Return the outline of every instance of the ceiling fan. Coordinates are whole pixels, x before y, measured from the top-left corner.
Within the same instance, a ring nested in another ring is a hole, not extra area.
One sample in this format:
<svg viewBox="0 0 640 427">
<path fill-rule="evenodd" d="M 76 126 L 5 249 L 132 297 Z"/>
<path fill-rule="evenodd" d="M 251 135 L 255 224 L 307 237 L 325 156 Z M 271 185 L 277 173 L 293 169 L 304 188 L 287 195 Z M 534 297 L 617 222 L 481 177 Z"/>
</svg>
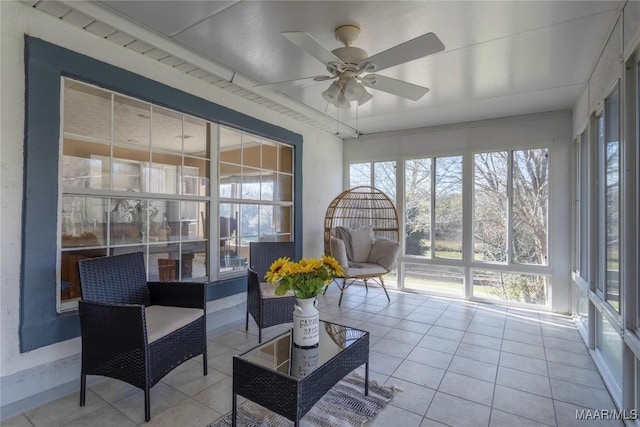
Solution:
<svg viewBox="0 0 640 427">
<path fill-rule="evenodd" d="M 360 36 L 360 28 L 354 25 L 342 25 L 335 30 L 336 39 L 342 42 L 345 46 L 329 51 L 307 32 L 282 32 L 283 36 L 325 65 L 330 75 L 316 76 L 256 86 L 277 90 L 281 88 L 303 86 L 311 82 L 335 80 L 321 95 L 327 102 L 339 108 L 350 108 L 352 101 L 357 101 L 358 105 L 362 105 L 372 99 L 373 95 L 368 92 L 366 88 L 374 89 L 412 100 L 417 101 L 428 92 L 429 88 L 376 74 L 366 74 L 396 66 L 444 50 L 444 45 L 434 33 L 428 33 L 388 49 L 372 56 L 368 56 L 367 51 L 351 45 Z"/>
</svg>

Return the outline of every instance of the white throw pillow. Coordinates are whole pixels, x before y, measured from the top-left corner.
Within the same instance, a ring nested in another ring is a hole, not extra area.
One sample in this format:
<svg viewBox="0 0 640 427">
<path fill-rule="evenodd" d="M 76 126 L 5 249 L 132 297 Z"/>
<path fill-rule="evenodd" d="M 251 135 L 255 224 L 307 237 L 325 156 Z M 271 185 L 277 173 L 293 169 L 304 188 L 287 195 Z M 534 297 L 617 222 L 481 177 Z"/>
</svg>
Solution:
<svg viewBox="0 0 640 427">
<path fill-rule="evenodd" d="M 373 233 L 371 229 L 351 229 L 350 232 L 354 257 L 353 262 L 360 263 L 367 262 L 369 255 L 373 242 Z"/>
<path fill-rule="evenodd" d="M 343 240 L 335 237 L 331 237 L 330 243 L 332 256 L 334 257 L 343 269 L 345 269 L 349 266 L 347 257 L 345 244 Z"/>
<path fill-rule="evenodd" d="M 397 258 L 400 252 L 400 247 L 399 243 L 385 238 L 378 237 L 373 245 L 372 245 L 370 253 L 368 257 L 368 262 L 379 265 L 389 271 L 394 267 Z"/>
</svg>

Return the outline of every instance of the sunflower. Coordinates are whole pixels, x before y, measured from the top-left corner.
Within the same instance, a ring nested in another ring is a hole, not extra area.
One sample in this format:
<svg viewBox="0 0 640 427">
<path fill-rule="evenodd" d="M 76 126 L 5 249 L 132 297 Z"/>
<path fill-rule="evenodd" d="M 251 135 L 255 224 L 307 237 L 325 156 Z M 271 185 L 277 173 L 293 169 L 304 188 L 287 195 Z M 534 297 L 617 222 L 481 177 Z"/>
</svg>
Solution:
<svg viewBox="0 0 640 427">
<path fill-rule="evenodd" d="M 274 283 L 281 277 L 283 272 L 288 264 L 291 264 L 289 257 L 283 257 L 274 261 L 271 266 L 269 271 L 265 274 L 265 278 L 269 283 Z"/>
<path fill-rule="evenodd" d="M 323 255 L 322 256 L 322 263 L 327 266 L 328 266 L 330 271 L 334 274 L 338 276 L 342 276 L 344 274 L 344 270 L 343 269 L 340 265 L 335 258 L 329 256 Z"/>
</svg>

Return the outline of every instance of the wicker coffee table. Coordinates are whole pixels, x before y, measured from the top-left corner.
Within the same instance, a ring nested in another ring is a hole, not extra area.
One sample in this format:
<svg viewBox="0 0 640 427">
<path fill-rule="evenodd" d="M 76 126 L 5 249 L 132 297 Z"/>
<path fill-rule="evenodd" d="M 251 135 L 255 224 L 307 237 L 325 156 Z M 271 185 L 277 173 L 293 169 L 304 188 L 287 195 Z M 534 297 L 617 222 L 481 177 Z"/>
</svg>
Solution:
<svg viewBox="0 0 640 427">
<path fill-rule="evenodd" d="M 232 425 L 236 427 L 237 403 L 237 396 L 240 395 L 294 422 L 297 427 L 300 420 L 327 391 L 353 370 L 365 363 L 365 395 L 368 395 L 369 357 L 369 332 L 328 322 L 320 321 L 320 342 L 316 348 L 299 348 L 293 345 L 291 330 L 233 358 L 233 400 Z"/>
</svg>

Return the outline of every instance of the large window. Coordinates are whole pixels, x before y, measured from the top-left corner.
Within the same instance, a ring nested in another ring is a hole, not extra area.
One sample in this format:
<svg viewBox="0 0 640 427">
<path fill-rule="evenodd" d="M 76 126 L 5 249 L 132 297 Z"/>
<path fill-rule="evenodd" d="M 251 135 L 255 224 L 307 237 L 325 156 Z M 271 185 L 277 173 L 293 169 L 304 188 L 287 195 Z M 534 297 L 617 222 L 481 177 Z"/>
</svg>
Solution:
<svg viewBox="0 0 640 427">
<path fill-rule="evenodd" d="M 63 78 L 63 131 L 60 168 L 60 213 L 59 290 L 60 310 L 73 308 L 80 295 L 77 261 L 84 258 L 140 251 L 144 252 L 149 280 L 211 281 L 218 277 L 210 272 L 217 270 L 223 275 L 241 274 L 248 264 L 248 242 L 260 240 L 293 241 L 293 146 L 265 139 L 69 79 Z M 219 154 L 219 205 L 213 204 L 211 191 L 212 151 Z"/>
<path fill-rule="evenodd" d="M 548 305 L 548 292 L 550 272 L 548 259 L 549 159 L 547 147 L 518 150 L 461 154 L 446 156 L 413 158 L 405 160 L 401 171 L 403 184 L 403 206 L 399 211 L 403 217 L 404 233 L 402 239 L 404 251 L 398 262 L 401 266 L 399 280 L 402 288 L 459 296 L 508 301 L 527 304 Z M 395 188 L 395 180 L 391 172 L 394 161 L 369 163 L 354 163 L 349 165 L 349 181 L 351 185 L 373 183 L 380 187 Z M 472 167 L 465 167 L 468 161 Z"/>
<path fill-rule="evenodd" d="M 83 258 L 144 251 L 149 280 L 208 280 L 208 237 L 206 231 L 210 207 L 210 123 L 172 111 L 68 79 L 64 79 L 62 153 L 60 167 L 61 176 L 59 281 L 61 306 L 80 297 L 77 261 Z"/>
<path fill-rule="evenodd" d="M 526 272 L 518 265 L 543 266 L 548 265 L 548 222 L 549 168 L 548 149 L 542 148 L 521 150 L 481 153 L 475 155 L 474 169 L 473 260 L 488 265 L 473 271 L 473 294 L 477 296 L 533 304 L 547 304 L 548 277 L 544 274 Z M 506 266 L 499 269 L 490 269 L 490 264 Z"/>
<path fill-rule="evenodd" d="M 220 126 L 219 174 L 220 220 L 220 271 L 224 273 L 244 268 L 249 255 L 249 243 L 253 241 L 293 241 L 293 148 L 288 145 L 261 138 L 254 135 Z"/>
<path fill-rule="evenodd" d="M 405 162 L 405 254 L 428 258 L 439 258 L 462 259 L 462 156 L 412 159 Z"/>
</svg>

